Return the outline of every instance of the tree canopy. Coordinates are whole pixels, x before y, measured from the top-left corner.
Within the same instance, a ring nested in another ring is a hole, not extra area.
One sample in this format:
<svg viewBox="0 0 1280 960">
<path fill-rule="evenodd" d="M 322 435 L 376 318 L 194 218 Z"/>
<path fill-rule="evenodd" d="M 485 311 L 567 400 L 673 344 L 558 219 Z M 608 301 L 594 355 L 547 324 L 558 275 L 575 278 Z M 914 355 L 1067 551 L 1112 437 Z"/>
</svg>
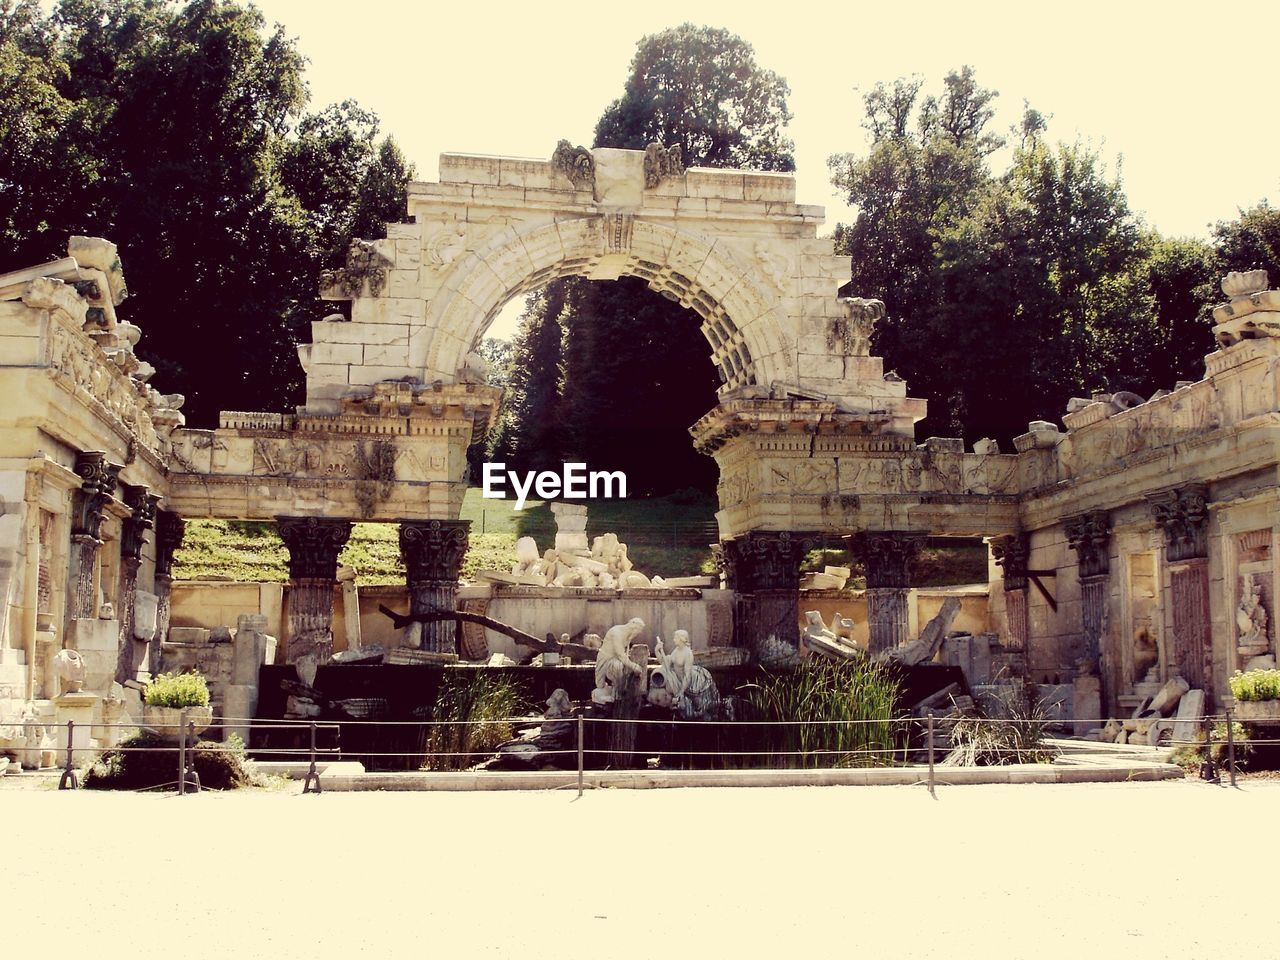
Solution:
<svg viewBox="0 0 1280 960">
<path fill-rule="evenodd" d="M 350 101 L 305 115 L 304 58 L 280 24 L 269 28 L 257 8 L 228 0 L 195 0 L 181 5 L 161 0 L 62 0 L 46 15 L 33 0 L 0 0 L 0 182 L 0 259 L 15 266 L 63 255 L 68 234 L 107 236 L 120 246 L 133 296 L 128 317 L 145 330 L 139 352 L 159 369 L 157 384 L 188 394 L 187 417 L 195 425 L 211 425 L 218 409 L 283 409 L 301 400 L 302 377 L 293 347 L 306 337 L 306 322 L 330 312 L 317 298 L 319 269 L 341 259 L 351 238 L 384 236 L 384 222 L 402 216 L 410 170 L 391 138 L 378 139 L 378 118 Z"/>
<path fill-rule="evenodd" d="M 888 312 L 873 347 L 931 406 L 921 434 L 1008 439 L 1024 430 L 1029 419 L 1058 420 L 1069 397 L 1125 389 L 1145 394 L 1200 375 L 1202 359 L 1214 344 L 1204 313 L 1209 283 L 1226 254 L 1196 240 L 1163 240 L 1131 211 L 1118 172 L 1110 172 L 1099 151 L 1082 143 L 1049 143 L 1047 117 L 1027 105 L 1004 171 L 992 170 L 992 156 L 1006 141 L 991 129 L 997 92 L 980 87 L 970 67 L 947 74 L 940 94 L 921 97 L 924 82 L 917 77 L 878 85 L 865 95 L 863 127 L 871 143 L 867 152 L 839 154 L 828 160 L 833 181 L 858 211 L 855 222 L 835 228 L 837 249 L 852 256 L 851 293 L 884 299 Z"/>
</svg>

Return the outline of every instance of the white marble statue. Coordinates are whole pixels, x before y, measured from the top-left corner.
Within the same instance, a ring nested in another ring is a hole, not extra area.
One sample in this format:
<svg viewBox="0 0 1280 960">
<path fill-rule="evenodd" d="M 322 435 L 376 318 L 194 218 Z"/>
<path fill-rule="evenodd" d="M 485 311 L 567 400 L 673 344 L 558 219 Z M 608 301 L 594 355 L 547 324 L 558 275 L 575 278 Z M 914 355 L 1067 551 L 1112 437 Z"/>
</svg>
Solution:
<svg viewBox="0 0 1280 960">
<path fill-rule="evenodd" d="M 592 701 L 599 704 L 613 703 L 618 685 L 627 673 L 642 674 L 644 668 L 630 659 L 630 647 L 646 626 L 641 618 L 632 618 L 628 623 L 613 626 L 606 633 L 597 652 L 595 667 L 595 688 L 592 692 Z"/>
<path fill-rule="evenodd" d="M 515 546 L 516 560 L 511 569 L 512 575 L 537 575 L 543 573 L 544 567 L 544 561 L 538 550 L 536 541 L 532 537 L 527 536 L 517 539 Z"/>
<path fill-rule="evenodd" d="M 689 684 L 694 664 L 694 659 L 688 632 L 679 628 L 673 635 L 673 647 L 670 653 L 666 653 L 661 637 L 656 637 L 655 653 L 665 678 L 665 686 L 669 694 L 677 704 L 682 698 Z"/>
<path fill-rule="evenodd" d="M 712 720 L 717 714 L 721 699 L 710 671 L 706 668 L 695 664 L 688 632 L 681 629 L 673 634 L 673 650 L 666 652 L 660 636 L 656 641 L 656 654 L 659 665 L 650 681 L 648 696 L 649 702 L 656 706 L 675 710 L 683 720 Z"/>
</svg>

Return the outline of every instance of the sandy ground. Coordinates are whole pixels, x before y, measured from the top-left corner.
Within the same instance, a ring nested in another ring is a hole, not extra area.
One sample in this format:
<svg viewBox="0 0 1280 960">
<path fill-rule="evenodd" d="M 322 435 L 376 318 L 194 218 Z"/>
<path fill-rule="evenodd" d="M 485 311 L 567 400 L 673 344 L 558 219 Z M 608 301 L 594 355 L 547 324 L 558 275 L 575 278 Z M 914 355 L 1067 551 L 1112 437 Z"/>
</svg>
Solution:
<svg viewBox="0 0 1280 960">
<path fill-rule="evenodd" d="M 105 958 L 374 957 L 765 957 L 1127 958 L 1280 957 L 1273 834 L 1280 782 L 1246 782 L 1234 790 L 1192 781 L 1148 784 L 940 787 L 936 801 L 922 787 L 629 790 L 534 793 L 376 793 L 300 796 L 291 788 L 186 797 L 21 790 L 0 793 L 5 835 L 2 957 L 63 950 Z"/>
</svg>

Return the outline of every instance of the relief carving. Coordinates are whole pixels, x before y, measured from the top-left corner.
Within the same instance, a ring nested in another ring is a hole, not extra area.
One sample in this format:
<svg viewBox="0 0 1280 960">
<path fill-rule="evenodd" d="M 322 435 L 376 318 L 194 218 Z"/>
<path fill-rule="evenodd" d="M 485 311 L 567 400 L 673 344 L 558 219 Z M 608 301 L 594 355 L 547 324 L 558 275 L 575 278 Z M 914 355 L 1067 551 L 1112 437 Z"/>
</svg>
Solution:
<svg viewBox="0 0 1280 960">
<path fill-rule="evenodd" d="M 562 139 L 558 143 L 551 159 L 551 167 L 569 179 L 576 189 L 593 189 L 595 181 L 595 163 L 591 152 L 582 146 L 575 147 L 567 140 Z"/>
<path fill-rule="evenodd" d="M 380 297 L 385 287 L 387 270 L 393 262 L 378 251 L 376 241 L 354 240 L 347 252 L 346 263 L 343 268 L 323 270 L 320 275 L 320 285 L 322 289 L 336 289 L 345 296 L 351 298 L 361 296 L 367 281 L 370 297 Z"/>
<path fill-rule="evenodd" d="M 1095 511 L 1088 514 L 1067 520 L 1064 525 L 1070 547 L 1077 552 L 1080 579 L 1105 576 L 1109 571 L 1109 550 L 1110 530 L 1108 514 L 1104 511 Z"/>
<path fill-rule="evenodd" d="M 1157 525 L 1165 535 L 1167 560 L 1172 562 L 1207 557 L 1206 533 L 1209 516 L 1207 490 L 1205 484 L 1191 484 L 1181 488 L 1147 496 Z"/>
<path fill-rule="evenodd" d="M 364 444 L 358 443 L 354 446 L 355 478 L 354 494 L 363 519 L 373 517 L 379 503 L 389 498 L 394 490 L 396 476 L 395 469 L 398 452 L 393 440 L 380 439 Z"/>
<path fill-rule="evenodd" d="M 846 356 L 870 356 L 872 337 L 876 323 L 885 317 L 885 304 L 879 300 L 856 297 L 842 297 L 839 302 L 846 308 L 846 317 L 831 320 L 826 341 L 830 350 Z"/>
<path fill-rule="evenodd" d="M 463 226 L 459 224 L 445 224 L 427 239 L 424 245 L 424 251 L 429 262 L 439 266 L 447 266 L 453 263 L 465 248 L 466 240 Z"/>
<path fill-rule="evenodd" d="M 666 148 L 659 142 L 653 142 L 646 147 L 644 155 L 644 176 L 646 189 L 659 186 L 664 180 L 678 178 L 685 174 L 681 147 L 677 144 Z"/>
</svg>

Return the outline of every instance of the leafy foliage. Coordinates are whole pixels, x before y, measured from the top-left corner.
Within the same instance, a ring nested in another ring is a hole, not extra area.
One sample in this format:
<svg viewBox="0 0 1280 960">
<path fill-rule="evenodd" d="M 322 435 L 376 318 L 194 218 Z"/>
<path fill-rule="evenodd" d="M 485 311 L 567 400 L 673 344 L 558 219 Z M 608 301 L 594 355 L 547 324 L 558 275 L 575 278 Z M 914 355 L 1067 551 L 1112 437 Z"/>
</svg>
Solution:
<svg viewBox="0 0 1280 960">
<path fill-rule="evenodd" d="M 1236 700 L 1250 702 L 1276 700 L 1280 699 L 1280 669 L 1259 669 L 1245 672 L 1237 671 L 1228 680 L 1232 695 Z"/>
<path fill-rule="evenodd" d="M 178 748 L 155 734 L 141 732 L 121 741 L 117 748 L 104 752 L 87 772 L 84 781 L 85 789 L 124 790 L 143 790 L 175 786 L 177 781 Z M 225 790 L 251 785 L 252 780 L 247 767 L 243 740 L 233 734 L 223 743 L 200 741 L 194 746 L 192 762 L 203 789 Z"/>
<path fill-rule="evenodd" d="M 514 728 L 509 719 L 525 714 L 531 707 L 531 700 L 526 690 L 514 679 L 479 670 L 454 670 L 445 678 L 431 713 L 432 724 L 426 728 L 426 754 L 422 769 L 439 770 L 464 769 L 482 761 L 502 743 L 514 737 Z"/>
<path fill-rule="evenodd" d="M 146 687 L 144 693 L 144 702 L 152 706 L 176 708 L 189 707 L 205 707 L 209 705 L 210 696 L 206 678 L 195 670 L 184 673 L 170 673 L 157 675 Z"/>
<path fill-rule="evenodd" d="M 1069 397 L 1125 389 L 1145 394 L 1201 375 L 1202 356 L 1213 347 L 1203 305 L 1217 267 L 1213 250 L 1198 241 L 1160 239 L 1131 212 L 1118 174 L 1109 172 L 1099 152 L 1082 144 L 1048 143 L 1045 116 L 1027 106 L 1008 168 L 997 175 L 989 160 L 1003 140 L 989 130 L 996 92 L 979 86 L 970 67 L 948 74 L 941 94 L 920 98 L 924 83 L 918 77 L 876 86 L 863 100 L 870 151 L 830 157 L 832 181 L 859 210 L 855 223 L 836 227 L 836 247 L 853 258 L 850 291 L 884 299 L 889 313 L 873 348 L 931 404 L 922 435 L 991 436 L 1007 441 L 1031 419 L 1057 420 Z"/>
<path fill-rule="evenodd" d="M 306 323 L 331 311 L 317 299 L 319 270 L 341 260 L 352 236 L 383 237 L 384 222 L 402 216 L 410 171 L 391 139 L 377 140 L 377 117 L 348 101 L 305 116 L 304 58 L 280 25 L 269 29 L 257 8 L 228 0 L 192 0 L 182 5 L 151 0 L 61 0 L 45 15 L 36 2 L 4 0 L 0 5 L 0 134 L 7 147 L 0 157 L 0 270 L 61 256 L 72 232 L 107 237 L 119 244 L 132 291 L 128 317 L 147 332 L 139 352 L 158 368 L 157 385 L 180 383 L 188 401 L 184 410 L 193 425 L 211 425 L 219 408 L 279 410 L 301 401 L 302 377 L 293 346 L 304 338 Z"/>
<path fill-rule="evenodd" d="M 864 659 L 837 662 L 808 658 L 796 669 L 767 674 L 745 690 L 745 715 L 740 719 L 785 725 L 752 727 L 751 749 L 769 751 L 772 755 L 763 759 L 763 765 L 777 767 L 852 767 L 889 765 L 895 753 L 894 722 L 899 692 L 897 681 L 886 667 Z M 749 758 L 747 762 L 760 762 L 760 758 Z"/>
</svg>

